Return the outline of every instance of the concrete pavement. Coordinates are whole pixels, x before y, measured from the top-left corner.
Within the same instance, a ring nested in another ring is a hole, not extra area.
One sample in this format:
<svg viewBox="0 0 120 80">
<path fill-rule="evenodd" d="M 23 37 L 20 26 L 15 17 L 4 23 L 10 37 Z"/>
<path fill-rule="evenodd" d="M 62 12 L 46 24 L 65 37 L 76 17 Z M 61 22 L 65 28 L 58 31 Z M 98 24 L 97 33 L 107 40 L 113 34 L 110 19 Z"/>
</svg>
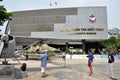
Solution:
<svg viewBox="0 0 120 80">
<path fill-rule="evenodd" d="M 24 74 L 26 73 L 28 75 L 26 76 L 22 76 L 21 78 L 21 76 L 23 73 L 20 71 L 20 66 L 22 65 L 15 65 L 15 67 L 17 71 L 16 76 L 16 80 L 112 80 L 110 79 L 109 79 L 107 75 L 108 75 L 108 71 L 107 67 L 108 69 L 107 59 L 94 59 L 93 66 L 93 75 L 91 76 L 89 76 L 89 69 L 87 65 L 87 59 L 67 59 L 66 61 L 66 65 L 64 68 L 64 65 L 62 61 L 60 61 L 54 60 L 53 63 L 48 63 L 46 74 L 47 74 L 46 78 L 41 78 L 40 63 L 40 61 L 38 60 L 27 60 L 29 61 L 24 60 L 20 60 L 21 63 L 26 63 L 27 65 L 27 70 Z M 116 60 L 113 67 L 114 77 L 118 79 L 119 80 L 120 80 L 120 60 Z M 54 63 L 58 63 L 57 65 Z"/>
<path fill-rule="evenodd" d="M 87 59 L 68 59 L 66 60 L 66 64 L 65 68 L 63 64 L 61 63 L 63 62 L 58 61 L 60 62 L 60 65 L 56 65 L 51 63 L 48 63 L 47 70 L 46 72 L 47 76 L 46 78 L 41 78 L 40 63 L 40 61 L 31 60 L 25 61 L 27 64 L 27 71 L 28 77 L 20 79 L 21 80 L 110 80 L 107 75 L 108 75 L 108 68 L 107 70 L 108 66 L 107 61 L 106 59 L 95 59 L 93 65 L 93 75 L 91 76 L 89 76 L 89 69 L 87 65 Z M 114 64 L 114 76 L 119 80 L 120 80 L 120 62 L 118 59 Z"/>
</svg>

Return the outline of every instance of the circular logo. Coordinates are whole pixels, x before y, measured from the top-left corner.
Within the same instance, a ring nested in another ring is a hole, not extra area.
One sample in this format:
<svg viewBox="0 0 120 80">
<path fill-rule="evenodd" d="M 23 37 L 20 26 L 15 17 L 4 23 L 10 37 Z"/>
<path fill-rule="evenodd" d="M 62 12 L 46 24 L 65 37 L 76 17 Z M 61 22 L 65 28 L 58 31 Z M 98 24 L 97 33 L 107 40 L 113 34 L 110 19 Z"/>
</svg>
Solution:
<svg viewBox="0 0 120 80">
<path fill-rule="evenodd" d="M 93 23 L 96 22 L 96 17 L 93 15 L 91 15 L 89 19 L 89 22 Z"/>
</svg>

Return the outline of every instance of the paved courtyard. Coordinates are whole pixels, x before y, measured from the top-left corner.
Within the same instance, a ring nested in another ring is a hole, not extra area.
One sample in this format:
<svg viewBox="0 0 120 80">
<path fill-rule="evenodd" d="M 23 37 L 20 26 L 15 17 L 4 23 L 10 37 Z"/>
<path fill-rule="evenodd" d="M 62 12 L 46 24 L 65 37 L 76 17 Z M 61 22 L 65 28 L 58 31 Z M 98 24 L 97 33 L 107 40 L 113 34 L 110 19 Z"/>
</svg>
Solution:
<svg viewBox="0 0 120 80">
<path fill-rule="evenodd" d="M 48 63 L 46 74 L 47 74 L 46 78 L 41 78 L 40 63 L 40 61 L 38 60 L 27 60 L 29 61 L 24 60 L 20 60 L 21 63 L 26 63 L 27 65 L 27 71 L 24 73 L 27 73 L 27 76 L 25 77 L 20 77 L 20 74 L 24 74 L 21 72 L 18 72 L 16 76 L 20 78 L 14 79 L 17 80 L 110 80 L 107 75 L 108 75 L 108 71 L 107 67 L 108 67 L 107 63 L 107 59 L 94 59 L 93 68 L 93 75 L 91 76 L 89 76 L 89 70 L 87 64 L 87 59 L 67 59 L 66 61 L 66 65 L 64 65 L 64 62 L 59 60 L 58 61 L 56 60 L 52 62 L 54 63 Z M 119 80 L 120 80 L 120 60 L 116 60 L 113 67 L 114 67 L 114 77 L 118 79 Z M 20 66 L 22 65 L 15 65 L 15 68 L 19 71 L 20 71 Z M 11 79 L 6 79 L 9 80 Z M 3 80 L 2 78 L 1 80 Z"/>
</svg>

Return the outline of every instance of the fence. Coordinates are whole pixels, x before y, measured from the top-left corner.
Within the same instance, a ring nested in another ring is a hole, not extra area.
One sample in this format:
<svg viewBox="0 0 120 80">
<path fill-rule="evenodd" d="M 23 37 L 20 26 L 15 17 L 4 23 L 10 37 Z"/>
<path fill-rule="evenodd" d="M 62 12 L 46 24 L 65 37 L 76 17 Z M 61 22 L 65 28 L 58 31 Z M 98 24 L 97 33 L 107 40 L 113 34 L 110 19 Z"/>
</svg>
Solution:
<svg viewBox="0 0 120 80">
<path fill-rule="evenodd" d="M 53 56 L 49 56 L 49 62 L 57 65 L 64 66 L 65 68 L 66 64 L 66 59 L 67 58 L 63 57 L 64 56 L 60 54 L 56 54 Z"/>
</svg>

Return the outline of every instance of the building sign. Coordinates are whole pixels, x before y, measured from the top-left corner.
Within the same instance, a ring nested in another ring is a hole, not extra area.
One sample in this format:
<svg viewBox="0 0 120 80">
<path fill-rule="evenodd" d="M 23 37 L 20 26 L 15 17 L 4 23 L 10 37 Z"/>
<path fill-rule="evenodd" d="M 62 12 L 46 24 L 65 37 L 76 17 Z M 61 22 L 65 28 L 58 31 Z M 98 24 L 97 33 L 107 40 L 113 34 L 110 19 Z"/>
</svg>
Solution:
<svg viewBox="0 0 120 80">
<path fill-rule="evenodd" d="M 60 31 L 63 32 L 67 32 L 68 35 L 96 35 L 98 31 L 104 31 L 104 29 L 102 28 L 96 28 L 90 27 L 92 28 L 61 28 Z"/>
</svg>

